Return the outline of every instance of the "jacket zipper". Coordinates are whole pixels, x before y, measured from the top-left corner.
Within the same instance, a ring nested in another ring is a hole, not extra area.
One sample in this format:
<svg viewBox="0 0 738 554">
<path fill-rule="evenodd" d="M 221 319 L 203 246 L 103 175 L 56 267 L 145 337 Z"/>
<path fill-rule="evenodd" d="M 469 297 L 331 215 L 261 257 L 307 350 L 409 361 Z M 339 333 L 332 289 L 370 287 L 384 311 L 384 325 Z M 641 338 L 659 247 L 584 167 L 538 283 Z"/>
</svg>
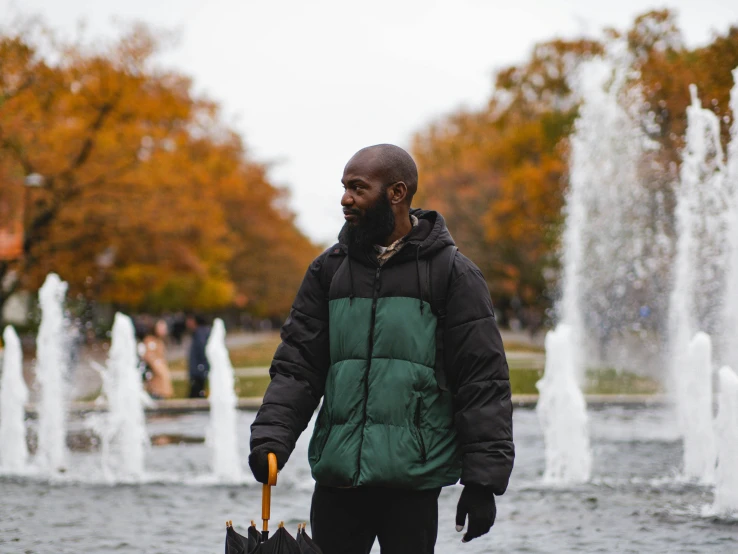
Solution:
<svg viewBox="0 0 738 554">
<path fill-rule="evenodd" d="M 420 421 L 422 402 L 422 398 L 418 395 L 416 406 L 415 415 L 415 419 L 414 423 L 419 442 L 421 459 L 421 462 L 425 464 L 427 460 L 427 456 L 426 449 L 420 427 Z"/>
<path fill-rule="evenodd" d="M 367 369 L 364 376 L 364 391 L 361 441 L 359 446 L 357 464 L 357 473 L 354 482 L 354 486 L 358 486 L 358 482 L 360 478 L 362 453 L 367 419 L 367 409 L 369 389 L 369 373 L 371 369 L 374 343 L 374 333 L 378 296 L 380 285 L 380 278 L 381 266 L 376 269 L 373 287 L 373 295 L 369 335 L 368 356 Z"/>
</svg>

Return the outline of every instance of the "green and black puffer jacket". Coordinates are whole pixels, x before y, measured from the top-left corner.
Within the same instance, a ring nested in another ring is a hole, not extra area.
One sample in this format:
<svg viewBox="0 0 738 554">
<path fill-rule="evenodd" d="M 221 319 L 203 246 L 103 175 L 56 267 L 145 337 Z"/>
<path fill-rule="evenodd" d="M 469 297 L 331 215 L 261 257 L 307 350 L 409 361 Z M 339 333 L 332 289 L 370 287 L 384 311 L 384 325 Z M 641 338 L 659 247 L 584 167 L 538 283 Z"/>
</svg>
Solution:
<svg viewBox="0 0 738 554">
<path fill-rule="evenodd" d="M 289 317 L 282 329 L 282 341 L 270 369 L 272 379 L 252 428 L 251 447 L 268 443 L 283 464 L 323 398 L 308 452 L 314 479 L 322 485 L 339 487 L 374 486 L 426 489 L 457 483 L 487 486 L 499 495 L 505 491 L 513 465 L 512 416 L 508 369 L 487 286 L 477 266 L 457 252 L 452 265 L 446 303 L 447 315 L 443 332 L 445 372 L 449 390 L 440 390 L 435 375 L 437 317 L 431 307 L 433 259 L 453 241 L 441 216 L 434 211 L 412 210 L 420 222 L 407 237 L 405 246 L 381 267 L 372 252 L 350 249 L 341 241 L 319 256 L 308 270 Z"/>
</svg>

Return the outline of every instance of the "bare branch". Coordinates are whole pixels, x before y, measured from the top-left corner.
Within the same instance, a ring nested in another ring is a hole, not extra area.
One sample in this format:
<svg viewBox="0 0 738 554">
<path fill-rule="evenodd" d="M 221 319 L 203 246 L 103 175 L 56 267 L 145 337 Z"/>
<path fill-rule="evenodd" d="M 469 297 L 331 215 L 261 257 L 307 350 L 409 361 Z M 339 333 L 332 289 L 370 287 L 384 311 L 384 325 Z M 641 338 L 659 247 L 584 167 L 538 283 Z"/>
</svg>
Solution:
<svg viewBox="0 0 738 554">
<path fill-rule="evenodd" d="M 61 175 L 68 175 L 83 165 L 89 157 L 95 145 L 95 135 L 102 127 L 108 117 L 117 105 L 122 96 L 122 89 L 119 89 L 115 94 L 112 99 L 106 102 L 101 106 L 98 114 L 95 120 L 90 127 L 88 132 L 91 133 L 85 140 L 78 154 L 70 166 Z"/>
</svg>

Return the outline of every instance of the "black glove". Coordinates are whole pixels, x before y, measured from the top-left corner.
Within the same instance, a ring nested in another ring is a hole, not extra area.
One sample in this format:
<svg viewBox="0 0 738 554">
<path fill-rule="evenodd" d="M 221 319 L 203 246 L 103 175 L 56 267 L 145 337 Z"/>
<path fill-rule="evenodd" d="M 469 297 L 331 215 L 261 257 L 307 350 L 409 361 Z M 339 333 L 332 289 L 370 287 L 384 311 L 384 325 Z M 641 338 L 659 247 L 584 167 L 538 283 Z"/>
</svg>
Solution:
<svg viewBox="0 0 738 554">
<path fill-rule="evenodd" d="M 282 469 L 289 456 L 280 445 L 273 443 L 265 443 L 252 448 L 248 461 L 253 474 L 257 481 L 264 484 L 268 483 L 269 470 L 268 459 L 268 454 L 271 452 L 277 456 L 277 462 L 278 470 Z"/>
<path fill-rule="evenodd" d="M 466 485 L 462 492 L 457 506 L 456 523 L 456 529 L 459 533 L 463 530 L 467 516 L 469 520 L 467 531 L 463 537 L 461 542 L 468 542 L 489 532 L 494 523 L 496 516 L 496 507 L 494 495 L 490 489 L 485 487 L 473 485 Z"/>
</svg>

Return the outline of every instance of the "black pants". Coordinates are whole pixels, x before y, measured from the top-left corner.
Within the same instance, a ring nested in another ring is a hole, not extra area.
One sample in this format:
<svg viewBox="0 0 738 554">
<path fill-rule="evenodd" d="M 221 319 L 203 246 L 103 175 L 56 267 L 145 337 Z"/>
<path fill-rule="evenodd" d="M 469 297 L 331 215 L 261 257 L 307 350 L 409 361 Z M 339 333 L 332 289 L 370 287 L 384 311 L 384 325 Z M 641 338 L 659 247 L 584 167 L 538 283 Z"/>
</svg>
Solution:
<svg viewBox="0 0 738 554">
<path fill-rule="evenodd" d="M 198 398 L 205 397 L 205 387 L 207 378 L 203 378 L 190 376 L 190 391 L 189 398 Z"/>
<path fill-rule="evenodd" d="M 422 491 L 365 487 L 341 489 L 316 485 L 313 496 L 310 516 L 313 538 L 325 554 L 369 554 L 376 537 L 379 541 L 382 554 L 433 554 L 438 530 L 438 500 L 440 488 Z"/>
</svg>

